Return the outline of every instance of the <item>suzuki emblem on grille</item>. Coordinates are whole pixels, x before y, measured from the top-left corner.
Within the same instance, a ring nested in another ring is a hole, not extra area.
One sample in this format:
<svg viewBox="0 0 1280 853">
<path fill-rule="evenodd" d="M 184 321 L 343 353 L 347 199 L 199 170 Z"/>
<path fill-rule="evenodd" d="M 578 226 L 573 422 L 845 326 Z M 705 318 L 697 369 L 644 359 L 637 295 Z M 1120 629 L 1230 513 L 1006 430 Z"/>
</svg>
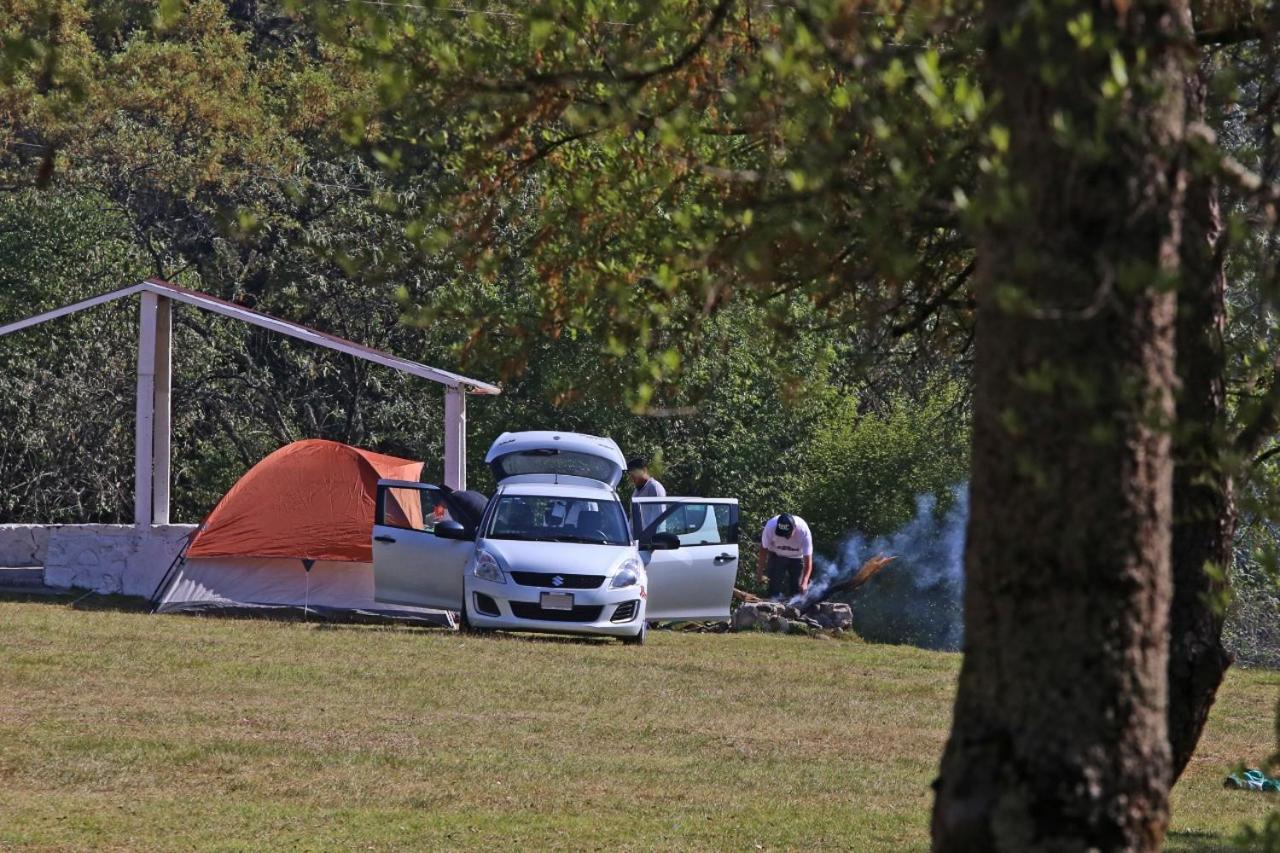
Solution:
<svg viewBox="0 0 1280 853">
<path fill-rule="evenodd" d="M 557 575 L 551 579 L 551 583 L 556 587 L 562 586 L 565 582 L 563 576 Z"/>
</svg>

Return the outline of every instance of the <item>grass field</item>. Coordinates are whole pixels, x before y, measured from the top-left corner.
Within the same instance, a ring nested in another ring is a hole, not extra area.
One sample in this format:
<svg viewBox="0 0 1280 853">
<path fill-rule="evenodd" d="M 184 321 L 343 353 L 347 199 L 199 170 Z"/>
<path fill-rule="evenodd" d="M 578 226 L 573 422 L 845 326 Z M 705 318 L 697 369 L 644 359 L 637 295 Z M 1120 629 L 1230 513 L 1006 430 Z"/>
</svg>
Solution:
<svg viewBox="0 0 1280 853">
<path fill-rule="evenodd" d="M 656 632 L 646 648 L 542 639 L 470 638 L 437 631 L 150 615 L 117 610 L 73 610 L 64 604 L 0 601 L 0 848 L 432 848 L 770 848 L 919 849 L 926 846 L 930 785 L 947 728 L 959 656 L 857 642 L 757 635 L 705 635 Z M 1278 805 L 1274 798 L 1221 790 L 1221 776 L 1234 762 L 1256 760 L 1274 747 L 1273 723 L 1280 673 L 1236 670 L 1228 676 L 1199 755 L 1175 794 L 1171 849 L 1220 850 L 1244 820 L 1256 820 Z"/>
</svg>

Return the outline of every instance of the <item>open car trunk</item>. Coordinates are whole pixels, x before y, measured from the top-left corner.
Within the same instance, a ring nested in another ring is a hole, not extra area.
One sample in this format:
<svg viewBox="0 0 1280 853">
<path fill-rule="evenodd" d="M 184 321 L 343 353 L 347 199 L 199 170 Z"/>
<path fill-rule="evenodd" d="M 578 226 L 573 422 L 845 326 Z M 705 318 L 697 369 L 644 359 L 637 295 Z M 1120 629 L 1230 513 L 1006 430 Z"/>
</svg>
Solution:
<svg viewBox="0 0 1280 853">
<path fill-rule="evenodd" d="M 547 431 L 504 433 L 492 445 L 485 459 L 495 478 L 499 482 L 513 476 L 532 474 L 546 474 L 582 477 L 605 483 L 612 488 L 616 488 L 625 470 L 625 460 L 620 449 L 612 439 L 578 434 Z"/>
</svg>

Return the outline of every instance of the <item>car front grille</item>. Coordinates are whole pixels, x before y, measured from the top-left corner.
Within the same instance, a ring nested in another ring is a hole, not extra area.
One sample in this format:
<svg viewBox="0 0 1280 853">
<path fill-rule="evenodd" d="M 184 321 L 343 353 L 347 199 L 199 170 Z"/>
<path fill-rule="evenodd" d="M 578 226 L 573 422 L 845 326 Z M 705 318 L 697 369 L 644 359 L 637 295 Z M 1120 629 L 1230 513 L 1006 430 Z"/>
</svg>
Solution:
<svg viewBox="0 0 1280 853">
<path fill-rule="evenodd" d="M 547 573 L 516 571 L 511 571 L 510 575 L 518 585 L 541 587 L 552 589 L 592 589 L 600 587 L 605 580 L 604 576 L 559 573 Z M 560 578 L 562 583 L 556 584 L 554 578 Z"/>
<path fill-rule="evenodd" d="M 509 602 L 512 612 L 517 618 L 547 621 L 570 622 L 593 622 L 598 620 L 603 608 L 598 605 L 581 605 L 575 606 L 570 610 L 557 610 L 543 609 L 539 604 L 523 602 Z"/>
<path fill-rule="evenodd" d="M 632 600 L 623 603 L 617 606 L 612 616 L 610 621 L 617 623 L 627 622 L 633 620 L 637 613 L 639 600 Z"/>
</svg>

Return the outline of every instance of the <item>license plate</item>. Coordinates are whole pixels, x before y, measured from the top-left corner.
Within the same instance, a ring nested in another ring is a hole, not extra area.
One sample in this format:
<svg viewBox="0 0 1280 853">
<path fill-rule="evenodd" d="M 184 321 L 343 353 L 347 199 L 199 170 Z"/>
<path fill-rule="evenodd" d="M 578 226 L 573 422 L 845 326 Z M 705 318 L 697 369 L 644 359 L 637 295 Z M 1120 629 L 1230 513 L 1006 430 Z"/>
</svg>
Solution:
<svg viewBox="0 0 1280 853">
<path fill-rule="evenodd" d="M 573 609 L 574 605 L 574 595 L 569 593 L 549 592 L 542 592 L 540 596 L 540 605 L 542 609 L 562 611 L 569 611 Z"/>
</svg>

